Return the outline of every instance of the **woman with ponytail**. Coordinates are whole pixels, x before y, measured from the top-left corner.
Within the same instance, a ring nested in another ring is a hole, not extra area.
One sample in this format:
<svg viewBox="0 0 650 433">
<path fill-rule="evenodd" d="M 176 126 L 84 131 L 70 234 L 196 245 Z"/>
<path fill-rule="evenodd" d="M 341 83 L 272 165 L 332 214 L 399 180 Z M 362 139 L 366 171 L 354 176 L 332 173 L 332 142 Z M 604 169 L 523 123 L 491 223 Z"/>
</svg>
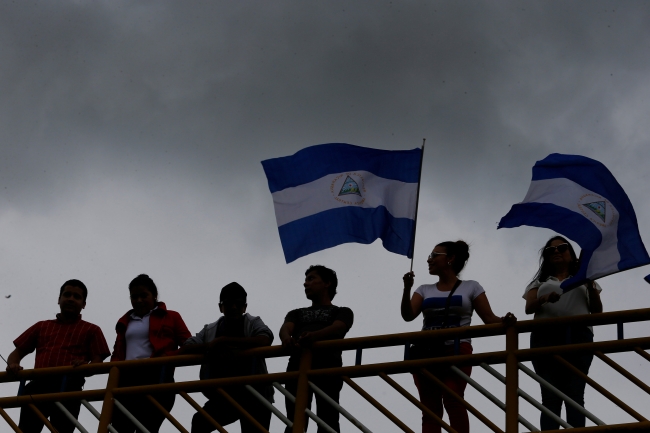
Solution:
<svg viewBox="0 0 650 433">
<path fill-rule="evenodd" d="M 414 272 L 409 272 L 403 276 L 404 287 L 401 305 L 401 315 L 405 321 L 410 322 L 423 313 L 424 319 L 422 330 L 430 330 L 470 325 L 474 309 L 485 324 L 500 323 L 507 319 L 514 318 L 510 312 L 503 319 L 493 313 L 484 290 L 478 282 L 470 280 L 461 281 L 458 277 L 469 258 L 469 246 L 463 240 L 453 242 L 443 242 L 435 246 L 427 261 L 430 275 L 439 276 L 437 283 L 420 285 L 411 298 L 411 289 L 414 283 Z M 414 380 L 419 392 L 421 402 L 442 419 L 443 413 L 443 405 L 449 416 L 451 427 L 460 433 L 469 433 L 469 420 L 466 408 L 448 394 L 442 392 L 422 375 L 415 373 Z M 458 347 L 453 340 L 425 345 L 415 345 L 411 347 L 410 359 L 441 356 L 466 355 L 472 353 L 471 339 L 460 339 Z M 451 370 L 430 371 L 462 398 L 467 383 Z M 422 433 L 441 433 L 441 428 L 436 421 L 423 413 L 422 420 Z M 467 375 L 471 375 L 471 365 L 459 368 Z"/>
</svg>

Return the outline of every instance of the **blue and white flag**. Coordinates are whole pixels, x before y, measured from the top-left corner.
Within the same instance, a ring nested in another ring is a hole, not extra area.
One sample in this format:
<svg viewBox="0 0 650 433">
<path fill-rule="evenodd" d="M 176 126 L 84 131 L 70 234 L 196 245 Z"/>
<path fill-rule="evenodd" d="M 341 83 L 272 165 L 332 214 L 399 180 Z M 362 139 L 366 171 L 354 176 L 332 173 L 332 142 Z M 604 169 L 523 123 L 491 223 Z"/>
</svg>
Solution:
<svg viewBox="0 0 650 433">
<path fill-rule="evenodd" d="M 513 206 L 508 214 L 501 219 L 498 228 L 510 228 L 525 225 L 551 229 L 578 243 L 582 249 L 580 270 L 571 278 L 562 283 L 562 288 L 568 290 L 587 279 L 594 280 L 601 277 L 650 263 L 650 259 L 639 234 L 636 216 L 629 198 L 611 173 L 602 163 L 586 157 L 574 155 L 552 154 L 535 164 L 531 184 L 527 194 L 522 202 Z"/>
<path fill-rule="evenodd" d="M 300 257 L 344 243 L 354 242 L 368 244 L 380 238 L 385 248 L 391 252 L 412 257 L 412 248 L 420 165 L 422 154 L 421 150 L 395 151 L 373 149 L 339 143 L 312 146 L 301 150 L 294 155 L 262 161 L 263 166 L 273 198 L 277 222 L 286 262 L 290 263 Z"/>
</svg>

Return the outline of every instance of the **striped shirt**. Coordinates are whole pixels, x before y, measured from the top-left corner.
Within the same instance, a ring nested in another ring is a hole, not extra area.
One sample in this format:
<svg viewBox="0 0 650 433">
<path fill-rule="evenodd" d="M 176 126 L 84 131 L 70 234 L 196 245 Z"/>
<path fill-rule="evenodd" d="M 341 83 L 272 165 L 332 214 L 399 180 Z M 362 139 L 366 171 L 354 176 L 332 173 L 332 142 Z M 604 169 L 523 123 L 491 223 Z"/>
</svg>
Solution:
<svg viewBox="0 0 650 433">
<path fill-rule="evenodd" d="M 448 328 L 470 326 L 474 308 L 474 300 L 479 296 L 485 292 L 481 285 L 477 282 L 472 280 L 464 280 L 460 284 L 449 301 L 449 311 L 445 323 L 445 311 L 450 291 L 440 291 L 437 287 L 437 283 L 433 284 L 424 284 L 414 291 L 423 297 L 422 308 L 424 319 L 422 330 L 432 330 L 439 329 L 443 327 Z M 468 338 L 459 340 L 463 342 L 471 343 L 471 339 Z M 445 344 L 453 344 L 454 340 L 447 340 Z"/>
<path fill-rule="evenodd" d="M 15 347 L 27 353 L 36 352 L 34 368 L 40 368 L 62 366 L 68 366 L 76 359 L 82 359 L 90 362 L 94 356 L 100 356 L 102 360 L 109 356 L 110 352 L 103 334 L 101 330 L 97 325 L 81 320 L 81 314 L 75 322 L 65 322 L 59 319 L 61 315 L 57 314 L 57 319 L 37 322 L 14 341 Z"/>
</svg>

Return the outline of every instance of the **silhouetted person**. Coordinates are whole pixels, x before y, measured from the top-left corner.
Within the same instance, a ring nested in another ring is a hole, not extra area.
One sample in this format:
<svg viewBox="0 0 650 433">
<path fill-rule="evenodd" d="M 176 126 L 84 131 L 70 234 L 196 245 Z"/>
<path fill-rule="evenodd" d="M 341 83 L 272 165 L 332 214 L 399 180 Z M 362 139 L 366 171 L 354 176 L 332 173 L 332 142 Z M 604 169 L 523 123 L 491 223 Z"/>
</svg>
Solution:
<svg viewBox="0 0 650 433">
<path fill-rule="evenodd" d="M 403 276 L 404 287 L 401 305 L 401 315 L 405 321 L 413 321 L 421 312 L 424 317 L 422 330 L 431 330 L 455 327 L 470 326 L 474 309 L 485 324 L 500 323 L 514 317 L 509 313 L 502 319 L 493 313 L 484 289 L 478 282 L 470 280 L 461 281 L 458 277 L 469 258 L 469 246 L 462 240 L 454 242 L 443 242 L 435 246 L 427 260 L 430 275 L 438 276 L 438 281 L 433 284 L 426 284 L 419 286 L 410 298 L 410 291 L 414 283 L 414 272 L 409 272 Z M 448 414 L 451 426 L 459 433 L 468 433 L 470 428 L 467 409 L 451 396 L 432 385 L 421 374 L 415 373 L 414 379 L 422 403 L 442 419 L 443 413 L 443 405 Z M 412 359 L 455 355 L 454 340 L 423 343 L 412 346 L 410 353 Z M 462 398 L 467 382 L 448 369 L 435 368 L 430 371 Z M 422 413 L 422 433 L 441 433 L 441 428 L 434 419 Z M 459 339 L 458 355 L 467 355 L 472 353 L 471 338 Z M 459 367 L 466 375 L 471 376 L 472 366 Z"/>
<path fill-rule="evenodd" d="M 81 281 L 72 279 L 65 282 L 61 287 L 58 302 L 60 311 L 55 320 L 48 320 L 37 322 L 14 341 L 16 349 L 9 355 L 7 371 L 15 373 L 23 369 L 19 362 L 30 353 L 36 351 L 34 368 L 41 368 L 65 366 L 77 366 L 89 363 L 100 363 L 111 354 L 100 327 L 82 320 L 80 312 L 86 306 L 87 288 Z M 63 390 L 63 376 L 52 377 L 32 380 L 24 387 L 23 395 L 54 393 L 65 391 L 81 391 L 86 379 L 79 375 L 67 375 Z M 39 403 L 35 405 L 60 433 L 73 433 L 75 426 L 54 403 Z M 24 433 L 39 433 L 45 425 L 29 407 L 22 407 L 20 416 L 19 427 Z M 61 402 L 73 416 L 78 417 L 81 404 L 79 400 L 66 400 Z"/>
<path fill-rule="evenodd" d="M 534 319 L 578 315 L 593 313 L 601 313 L 603 309 L 600 297 L 601 286 L 592 281 L 564 293 L 560 286 L 561 282 L 575 274 L 580 266 L 576 254 L 568 240 L 560 236 L 553 236 L 541 250 L 540 267 L 532 282 L 527 287 L 523 296 L 526 301 L 526 314 L 535 314 Z M 551 357 L 533 358 L 533 365 L 536 373 L 583 407 L 586 382 Z M 593 342 L 593 331 L 591 327 L 570 325 L 548 328 L 531 332 L 530 348 Z M 563 400 L 542 385 L 541 390 L 543 405 L 560 417 Z M 588 373 L 594 354 L 581 353 L 564 355 L 565 359 L 585 374 Z M 568 423 L 573 427 L 585 427 L 585 416 L 570 405 L 565 404 Z M 542 430 L 550 430 L 559 429 L 559 424 L 542 412 L 540 420 Z"/>
<path fill-rule="evenodd" d="M 141 274 L 130 282 L 129 290 L 132 307 L 116 324 L 117 336 L 111 361 L 135 360 L 167 356 L 177 354 L 179 348 L 191 335 L 179 313 L 167 309 L 164 303 L 158 301 L 158 288 L 148 275 Z M 152 433 L 158 432 L 165 418 L 161 411 L 150 402 L 145 395 L 126 395 L 116 398 L 126 409 Z M 120 371 L 119 387 L 149 385 L 174 382 L 174 367 L 149 366 L 135 369 L 124 369 Z M 139 430 L 119 409 L 115 408 L 112 419 L 112 425 L 120 433 L 133 433 Z M 175 393 L 169 392 L 151 394 L 167 411 L 171 411 L 176 397 Z"/>
<path fill-rule="evenodd" d="M 219 310 L 224 315 L 216 321 L 207 325 L 198 333 L 187 340 L 180 352 L 185 353 L 207 353 L 208 362 L 201 366 L 200 375 L 201 380 L 228 377 L 233 377 L 267 373 L 265 358 L 244 358 L 235 356 L 235 352 L 246 349 L 271 345 L 274 338 L 272 331 L 265 325 L 261 318 L 246 313 L 247 303 L 247 294 L 244 288 L 234 281 L 222 288 L 220 295 Z M 210 390 L 203 393 L 209 399 L 203 407 L 220 425 L 227 425 L 239 420 L 242 433 L 258 432 L 257 428 L 249 422 L 218 392 Z M 242 385 L 222 387 L 226 392 L 236 401 L 257 421 L 268 430 L 270 425 L 271 411 L 262 404 L 258 398 Z M 214 431 L 215 427 L 202 415 L 197 412 L 192 419 L 192 433 L 206 433 Z M 269 402 L 273 402 L 273 387 L 269 384 L 252 386 Z"/>
<path fill-rule="evenodd" d="M 351 309 L 332 305 L 332 300 L 336 294 L 338 280 L 335 271 L 320 265 L 310 266 L 305 273 L 304 287 L 306 297 L 313 303 L 310 307 L 293 310 L 286 315 L 284 323 L 280 331 L 280 337 L 284 348 L 298 348 L 311 345 L 315 341 L 327 340 L 344 338 L 353 323 L 353 313 Z M 317 408 L 317 416 L 336 431 L 340 431 L 338 410 L 317 394 L 316 398 Z M 343 382 L 340 377 L 328 377 L 321 379 L 315 378 L 311 381 L 331 398 L 338 403 Z M 320 353 L 312 358 L 312 369 L 336 367 L 342 367 L 341 351 Z M 287 371 L 295 371 L 299 369 L 300 351 L 294 351 L 289 360 Z M 288 419 L 294 419 L 295 405 L 289 399 L 285 399 Z M 296 395 L 296 381 L 287 382 L 285 387 L 292 395 Z M 310 387 L 308 401 L 308 407 L 310 407 L 313 394 Z M 319 426 L 318 433 L 325 433 L 324 429 Z M 287 427 L 285 433 L 290 433 L 291 429 Z"/>
</svg>

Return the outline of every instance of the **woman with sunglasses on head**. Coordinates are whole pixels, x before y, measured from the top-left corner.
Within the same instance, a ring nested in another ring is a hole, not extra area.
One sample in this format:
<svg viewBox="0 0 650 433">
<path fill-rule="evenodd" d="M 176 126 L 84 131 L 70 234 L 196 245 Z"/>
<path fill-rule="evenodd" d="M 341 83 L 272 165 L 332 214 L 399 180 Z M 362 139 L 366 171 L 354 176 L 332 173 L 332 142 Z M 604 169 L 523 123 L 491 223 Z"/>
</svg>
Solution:
<svg viewBox="0 0 650 433">
<path fill-rule="evenodd" d="M 422 312 L 424 317 L 423 330 L 429 330 L 470 325 L 474 309 L 485 324 L 501 323 L 505 320 L 516 320 L 510 312 L 502 319 L 493 313 L 484 290 L 478 282 L 470 280 L 461 281 L 458 277 L 469 258 L 469 246 L 463 241 L 454 242 L 443 242 L 435 246 L 427 261 L 430 274 L 440 277 L 437 283 L 420 285 L 411 298 L 410 292 L 414 282 L 414 272 L 409 272 L 403 276 L 404 288 L 401 304 L 401 315 L 405 321 L 410 322 Z M 442 419 L 443 413 L 443 405 L 448 414 L 451 427 L 460 433 L 469 433 L 469 420 L 467 411 L 464 406 L 455 399 L 430 383 L 428 379 L 417 373 L 413 377 L 419 392 L 421 402 Z M 441 356 L 466 355 L 472 353 L 471 339 L 460 339 L 457 347 L 454 340 L 412 346 L 409 356 L 410 360 Z M 467 383 L 456 374 L 448 370 L 443 371 L 439 368 L 431 372 L 462 398 Z M 422 420 L 422 433 L 440 433 L 442 428 L 433 419 L 423 413 Z M 460 367 L 465 374 L 471 375 L 472 366 Z"/>
<path fill-rule="evenodd" d="M 130 298 L 132 307 L 117 323 L 116 328 L 117 336 L 111 361 L 135 360 L 167 356 L 177 354 L 179 348 L 191 335 L 179 313 L 167 309 L 164 303 L 158 301 L 158 290 L 152 279 L 147 274 L 141 274 L 131 281 L 129 285 Z M 128 396 L 124 395 L 117 399 L 150 433 L 157 433 L 166 418 L 145 394 Z M 140 368 L 120 369 L 119 387 L 149 385 L 174 382 L 174 368 L 166 366 L 149 366 Z M 118 433 L 133 433 L 139 431 L 120 409 L 114 408 L 111 424 Z M 153 393 L 152 395 L 168 412 L 172 409 L 175 399 L 175 393 Z"/>
<path fill-rule="evenodd" d="M 555 236 L 548 240 L 541 252 L 539 269 L 532 282 L 527 287 L 523 297 L 526 301 L 525 314 L 535 314 L 535 319 L 580 315 L 592 313 L 601 313 L 603 309 L 600 297 L 601 288 L 597 283 L 592 281 L 564 293 L 560 286 L 562 282 L 576 273 L 579 268 L 579 261 L 571 244 L 563 236 Z M 552 356 L 534 359 L 532 363 L 537 374 L 582 406 L 584 406 L 585 381 L 557 362 Z M 579 325 L 562 325 L 531 332 L 530 348 L 535 348 L 560 345 L 593 342 L 593 332 L 591 327 Z M 563 400 L 542 385 L 541 390 L 543 405 L 560 417 Z M 593 358 L 592 354 L 562 355 L 566 360 L 587 375 Z M 566 403 L 567 423 L 574 427 L 585 427 L 585 416 Z M 542 430 L 550 430 L 559 429 L 559 423 L 542 412 L 540 420 Z"/>
</svg>

